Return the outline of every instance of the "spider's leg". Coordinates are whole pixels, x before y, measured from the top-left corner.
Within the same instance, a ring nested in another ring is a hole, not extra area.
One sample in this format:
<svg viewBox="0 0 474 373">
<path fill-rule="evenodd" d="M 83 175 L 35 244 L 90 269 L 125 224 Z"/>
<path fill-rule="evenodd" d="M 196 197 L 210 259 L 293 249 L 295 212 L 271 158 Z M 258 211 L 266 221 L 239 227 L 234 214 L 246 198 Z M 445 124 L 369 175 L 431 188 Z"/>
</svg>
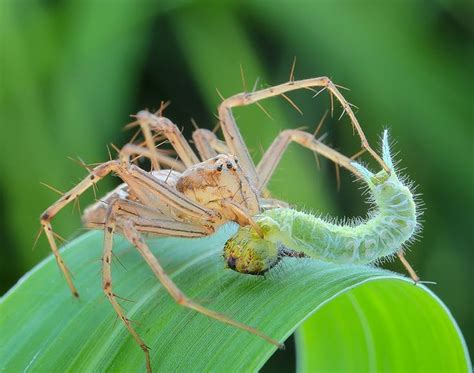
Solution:
<svg viewBox="0 0 474 373">
<path fill-rule="evenodd" d="M 307 132 L 299 130 L 284 130 L 276 138 L 264 154 L 257 168 L 260 183 L 258 186 L 259 190 L 263 190 L 266 187 L 282 156 L 291 142 L 295 142 L 331 160 L 336 164 L 345 168 L 359 177 L 359 173 L 352 165 L 352 160 L 318 140 L 311 134 Z"/>
<path fill-rule="evenodd" d="M 168 236 L 194 238 L 207 236 L 214 233 L 214 228 L 209 225 L 204 225 L 200 223 L 192 223 L 180 221 L 173 218 L 159 210 L 154 209 L 137 202 L 124 199 L 116 199 L 109 205 L 114 207 L 115 215 L 120 217 L 121 221 L 125 219 L 132 222 L 136 230 L 140 232 L 148 233 L 159 236 Z M 99 227 L 103 227 L 105 223 L 92 223 Z"/>
<path fill-rule="evenodd" d="M 420 279 L 413 268 L 409 263 L 405 257 L 404 254 L 403 250 L 401 250 L 397 252 L 397 256 L 398 256 L 402 264 L 405 268 L 409 274 L 411 278 L 414 282 L 415 284 L 419 283 Z"/>
<path fill-rule="evenodd" d="M 58 250 L 52 229 L 51 221 L 56 214 L 68 204 L 74 200 L 100 180 L 107 175 L 118 170 L 120 167 L 119 161 L 108 161 L 96 167 L 77 185 L 65 194 L 41 214 L 40 221 L 49 243 L 58 265 L 65 277 L 72 294 L 77 298 L 79 295 L 74 285 L 69 272 Z"/>
<path fill-rule="evenodd" d="M 231 220 L 237 222 L 240 226 L 244 226 L 251 225 L 255 230 L 260 237 L 263 238 L 263 234 L 259 226 L 255 222 L 249 213 L 249 212 L 244 209 L 236 203 L 232 201 L 227 200 L 223 200 L 221 203 L 225 210 L 231 211 L 233 215 Z"/>
<path fill-rule="evenodd" d="M 137 235 L 139 231 L 156 235 L 183 237 L 200 237 L 208 235 L 214 231 L 199 224 L 193 224 L 174 221 L 160 212 L 136 202 L 122 199 L 116 199 L 108 206 L 104 223 L 97 225 L 104 228 L 104 249 L 102 261 L 103 263 L 103 291 L 111 303 L 115 311 L 119 317 L 124 323 L 128 330 L 145 354 L 146 362 L 147 372 L 151 372 L 151 366 L 149 353 L 149 349 L 141 338 L 124 313 L 112 289 L 112 282 L 111 267 L 112 257 L 113 235 L 117 230 L 123 232 L 126 224 L 133 226 Z"/>
<path fill-rule="evenodd" d="M 104 235 L 104 244 L 102 261 L 103 265 L 103 290 L 106 296 L 112 305 L 119 318 L 122 320 L 128 330 L 145 354 L 147 372 L 151 373 L 151 368 L 149 348 L 141 338 L 124 313 L 113 292 L 112 285 L 111 265 L 112 261 L 113 236 L 116 226 L 116 218 L 115 213 L 117 204 L 112 204 L 109 209 L 107 214 Z"/>
<path fill-rule="evenodd" d="M 118 175 L 128 186 L 133 193 L 146 205 L 151 207 L 170 206 L 182 214 L 196 222 L 201 222 L 206 225 L 213 225 L 209 222 L 218 220 L 221 217 L 213 211 L 202 206 L 196 203 L 177 191 L 176 189 L 136 166 L 129 163 L 129 155 L 121 152 L 119 160 L 115 160 L 104 163 L 96 167 L 77 185 L 65 194 L 45 211 L 40 217 L 40 221 L 58 265 L 64 275 L 73 295 L 78 297 L 79 295 L 74 285 L 68 270 L 58 250 L 55 240 L 51 225 L 51 221 L 56 214 L 69 203 L 77 198 L 88 189 L 104 177 L 112 172 Z"/>
<path fill-rule="evenodd" d="M 147 145 L 151 152 L 155 152 L 155 143 L 154 143 L 151 131 L 160 132 L 167 138 L 186 167 L 189 167 L 200 162 L 200 161 L 188 143 L 177 126 L 167 118 L 153 114 L 143 110 L 137 113 L 136 117 L 142 129 Z"/>
<path fill-rule="evenodd" d="M 229 150 L 227 146 L 223 141 L 219 140 L 215 134 L 211 131 L 207 129 L 203 129 L 199 128 L 201 129 L 196 129 L 193 133 L 193 141 L 197 149 L 202 161 L 212 158 L 216 156 L 220 153 L 229 153 Z"/>
<path fill-rule="evenodd" d="M 290 81 L 283 84 L 252 92 L 246 92 L 238 94 L 224 100 L 219 107 L 218 112 L 222 127 L 223 133 L 230 150 L 240 158 L 252 181 L 258 181 L 258 174 L 254 166 L 244 142 L 230 110 L 234 107 L 252 104 L 264 99 L 276 96 L 281 95 L 287 92 L 299 89 L 309 89 L 313 87 L 321 87 L 328 90 L 330 94 L 334 95 L 342 105 L 344 112 L 346 112 L 350 118 L 353 126 L 359 135 L 362 145 L 381 166 L 388 172 L 390 171 L 385 163 L 377 153 L 371 148 L 361 127 L 350 105 L 340 92 L 334 83 L 328 77 L 320 77 L 310 79 L 295 81 Z"/>
<path fill-rule="evenodd" d="M 232 107 L 239 106 L 239 103 L 232 100 L 235 96 L 232 97 L 223 101 L 218 108 L 218 113 L 221 126 L 224 137 L 229 150 L 232 154 L 236 155 L 242 168 L 244 171 L 251 185 L 256 186 L 258 182 L 257 171 L 256 173 L 255 165 L 251 157 L 247 147 L 242 137 L 232 113 Z"/>
<path fill-rule="evenodd" d="M 152 151 L 147 147 L 143 147 L 133 144 L 126 144 L 121 150 L 121 154 L 131 157 L 135 156 L 149 158 L 151 161 L 156 160 L 159 164 L 172 169 L 179 172 L 183 172 L 186 168 L 184 164 L 180 161 L 173 157 L 168 156 L 157 150 Z"/>
<path fill-rule="evenodd" d="M 109 207 L 118 200 L 128 204 L 123 212 L 129 212 L 130 217 L 137 219 L 140 217 L 147 219 L 159 217 L 162 220 L 173 222 L 177 222 L 182 221 L 169 207 L 166 203 L 158 204 L 155 203 L 152 208 L 137 201 L 136 197 L 130 193 L 129 187 L 125 182 L 113 190 L 85 209 L 82 215 L 82 221 L 84 226 L 89 229 L 103 229 L 105 222 L 105 217 Z M 120 213 L 125 207 L 120 206 Z M 166 172 L 166 170 L 156 171 L 159 172 Z"/>
<path fill-rule="evenodd" d="M 211 225 L 221 219 L 221 215 L 215 211 L 205 207 L 197 203 L 162 180 L 134 165 L 129 165 L 126 173 L 122 173 L 118 175 L 127 183 L 130 189 L 139 199 L 145 206 L 161 208 L 160 207 L 166 206 L 174 211 L 178 211 L 180 215 L 184 215 L 187 220 L 191 220 L 195 223 L 201 223 L 205 225 Z"/>
<path fill-rule="evenodd" d="M 124 236 L 135 246 L 148 264 L 160 282 L 172 297 L 178 304 L 196 311 L 221 322 L 256 335 L 273 344 L 281 348 L 282 344 L 254 328 L 234 320 L 223 314 L 206 308 L 188 298 L 176 285 L 166 273 L 158 260 L 153 254 L 144 240 L 142 236 L 133 225 L 133 222 L 127 221 L 122 228 Z"/>
</svg>

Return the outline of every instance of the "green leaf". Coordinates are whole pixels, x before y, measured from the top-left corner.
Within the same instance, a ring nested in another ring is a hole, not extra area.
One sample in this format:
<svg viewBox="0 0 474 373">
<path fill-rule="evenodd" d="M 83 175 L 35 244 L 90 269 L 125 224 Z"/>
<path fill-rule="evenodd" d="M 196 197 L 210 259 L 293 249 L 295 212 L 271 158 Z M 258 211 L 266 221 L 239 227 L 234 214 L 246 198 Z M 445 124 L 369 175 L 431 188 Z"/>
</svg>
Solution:
<svg viewBox="0 0 474 373">
<path fill-rule="evenodd" d="M 235 319 L 257 327 L 272 337 L 284 341 L 305 319 L 314 314 L 298 338 L 300 370 L 311 371 L 315 368 L 345 370 L 354 366 L 363 371 L 382 369 L 415 371 L 444 369 L 452 371 L 468 371 L 470 364 L 463 338 L 449 312 L 437 298 L 423 286 L 415 286 L 403 277 L 380 269 L 363 266 L 332 265 L 310 260 L 289 259 L 265 278 L 239 274 L 225 269 L 221 255 L 223 243 L 236 229 L 234 225 L 228 225 L 213 236 L 200 239 L 155 238 L 148 241 L 154 252 L 172 278 L 186 294 L 210 308 L 224 313 Z M 0 304 L 0 370 L 5 371 L 116 371 L 145 370 L 143 353 L 115 315 L 101 288 L 101 261 L 102 233 L 90 232 L 71 242 L 62 252 L 74 275 L 81 297 L 79 301 L 72 297 L 51 256 L 37 266 L 3 297 Z M 156 371 L 247 371 L 259 369 L 272 354 L 275 347 L 250 334 L 222 324 L 176 304 L 157 281 L 136 250 L 122 238 L 117 237 L 115 244 L 116 261 L 113 267 L 113 287 L 116 294 L 134 302 L 121 301 L 142 337 L 151 348 L 152 364 Z"/>
<path fill-rule="evenodd" d="M 340 294 L 308 320 L 297 333 L 298 355 L 298 364 L 300 371 L 313 372 L 338 371 L 379 372 L 383 371 L 396 372 L 455 372 L 468 371 L 470 366 L 468 354 L 463 338 L 453 318 L 442 302 L 430 291 L 426 288 L 399 281 L 386 280 L 372 281 Z"/>
</svg>

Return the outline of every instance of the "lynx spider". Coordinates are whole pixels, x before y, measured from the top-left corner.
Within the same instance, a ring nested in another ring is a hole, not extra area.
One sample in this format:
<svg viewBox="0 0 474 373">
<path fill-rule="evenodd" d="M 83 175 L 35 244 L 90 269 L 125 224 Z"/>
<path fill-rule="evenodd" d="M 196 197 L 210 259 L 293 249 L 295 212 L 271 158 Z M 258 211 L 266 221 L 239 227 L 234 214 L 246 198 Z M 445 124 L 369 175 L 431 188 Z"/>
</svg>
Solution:
<svg viewBox="0 0 474 373">
<path fill-rule="evenodd" d="M 68 270 L 58 250 L 50 222 L 59 211 L 107 175 L 114 172 L 124 183 L 84 211 L 83 220 L 86 227 L 93 229 L 104 229 L 104 245 L 102 261 L 103 290 L 117 314 L 145 354 L 147 372 L 151 371 L 149 349 L 125 315 L 112 290 L 111 268 L 113 236 L 117 230 L 138 250 L 163 286 L 177 303 L 219 321 L 252 333 L 277 346 L 283 345 L 254 328 L 234 320 L 225 315 L 206 308 L 190 299 L 174 284 L 148 246 L 143 237 L 143 233 L 161 236 L 200 237 L 212 234 L 219 226 L 228 221 L 234 221 L 243 226 L 251 224 L 258 229 L 251 217 L 262 210 L 284 205 L 281 201 L 264 198 L 263 192 L 289 143 L 294 142 L 322 155 L 343 166 L 347 165 L 346 158 L 321 142 L 312 134 L 301 130 L 291 129 L 282 131 L 273 142 L 256 167 L 253 162 L 232 114 L 232 108 L 249 105 L 293 90 L 320 87 L 338 100 L 349 117 L 360 138 L 362 146 L 385 170 L 389 171 L 384 162 L 370 146 L 349 104 L 332 81 L 327 76 L 296 81 L 292 80 L 279 85 L 251 92 L 244 92 L 223 100 L 218 109 L 218 115 L 225 142 L 218 139 L 214 133 L 205 129 L 198 129 L 192 134 L 198 155 L 193 150 L 174 123 L 162 116 L 141 110 L 136 116 L 136 124 L 141 126 L 146 146 L 127 144 L 120 150 L 118 158 L 101 164 L 92 169 L 86 177 L 42 213 L 40 221 L 58 265 L 64 276 L 73 295 L 79 297 Z M 160 132 L 171 144 L 180 159 L 176 160 L 157 152 L 152 132 Z M 154 170 L 149 173 L 131 162 L 133 154 L 149 158 Z"/>
</svg>

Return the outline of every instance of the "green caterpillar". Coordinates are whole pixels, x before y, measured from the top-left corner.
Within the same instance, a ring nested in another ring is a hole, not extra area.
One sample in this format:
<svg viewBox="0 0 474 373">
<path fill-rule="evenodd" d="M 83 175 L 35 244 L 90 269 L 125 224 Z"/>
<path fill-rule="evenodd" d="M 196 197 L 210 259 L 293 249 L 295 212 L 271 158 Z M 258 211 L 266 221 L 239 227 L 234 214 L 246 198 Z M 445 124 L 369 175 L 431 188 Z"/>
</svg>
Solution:
<svg viewBox="0 0 474 373">
<path fill-rule="evenodd" d="M 224 257 L 228 267 L 241 273 L 254 274 L 262 274 L 272 268 L 284 257 L 306 257 L 334 263 L 342 263 L 367 264 L 395 254 L 414 237 L 419 229 L 419 210 L 413 194 L 404 181 L 397 176 L 390 152 L 387 130 L 383 133 L 382 146 L 383 159 L 391 173 L 383 170 L 375 174 L 355 161 L 352 164 L 368 187 L 371 201 L 377 206 L 366 221 L 355 225 L 331 223 L 310 214 L 288 208 L 279 208 L 266 211 L 255 217 L 255 221 L 262 230 L 263 238 L 259 236 L 255 230 L 249 226 L 240 228 L 238 232 L 226 242 L 224 249 Z"/>
</svg>

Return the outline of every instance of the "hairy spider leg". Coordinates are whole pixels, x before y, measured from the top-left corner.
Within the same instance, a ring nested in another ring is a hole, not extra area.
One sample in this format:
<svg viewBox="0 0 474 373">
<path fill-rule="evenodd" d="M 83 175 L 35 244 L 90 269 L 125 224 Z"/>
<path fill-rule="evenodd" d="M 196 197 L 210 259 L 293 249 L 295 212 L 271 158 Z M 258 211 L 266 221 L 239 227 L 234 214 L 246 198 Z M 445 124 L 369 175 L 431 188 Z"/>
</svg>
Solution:
<svg viewBox="0 0 474 373">
<path fill-rule="evenodd" d="M 155 148 L 152 152 L 148 147 L 144 147 L 129 143 L 123 146 L 121 153 L 130 157 L 135 156 L 148 158 L 151 162 L 154 159 L 159 163 L 160 167 L 153 169 L 161 169 L 161 166 L 172 169 L 179 172 L 183 172 L 187 167 L 180 161 L 173 157 L 168 156 L 159 151 L 158 152 Z"/>
<path fill-rule="evenodd" d="M 68 192 L 61 197 L 52 205 L 41 214 L 40 221 L 58 265 L 64 276 L 72 293 L 75 297 L 79 297 L 79 294 L 72 281 L 69 271 L 58 250 L 52 229 L 51 221 L 56 214 L 69 203 L 74 200 L 91 187 L 98 181 L 107 175 L 119 166 L 117 161 L 108 161 L 94 168 L 86 178 Z"/>
<path fill-rule="evenodd" d="M 82 181 L 69 191 L 63 195 L 53 204 L 41 214 L 40 221 L 58 265 L 65 277 L 72 294 L 77 298 L 79 295 L 74 285 L 66 265 L 63 260 L 58 250 L 51 225 L 51 221 L 58 212 L 67 205 L 74 200 L 100 180 L 109 174 L 114 173 L 118 175 L 140 199 L 146 205 L 152 207 L 158 203 L 158 207 L 164 203 L 178 210 L 181 214 L 194 222 L 209 225 L 220 219 L 220 215 L 211 210 L 204 207 L 193 201 L 169 185 L 136 166 L 129 163 L 129 155 L 121 154 L 121 160 L 115 160 L 106 162 L 94 168 Z"/>
<path fill-rule="evenodd" d="M 360 177 L 358 172 L 355 167 L 352 166 L 352 160 L 344 155 L 336 151 L 315 138 L 313 134 L 300 130 L 283 130 L 276 138 L 264 154 L 257 167 L 257 172 L 259 176 L 259 183 L 258 188 L 261 190 L 266 187 L 283 155 L 292 141 L 319 154 L 331 160 L 336 164 L 341 166 Z"/>
<path fill-rule="evenodd" d="M 142 129 L 147 145 L 151 152 L 155 151 L 155 145 L 152 134 L 152 131 L 159 132 L 165 136 L 173 147 L 186 168 L 187 168 L 201 161 L 199 159 L 182 134 L 178 127 L 172 121 L 165 117 L 155 115 L 145 110 L 142 110 L 136 114 L 137 120 Z M 156 158 L 156 164 L 158 161 Z"/>
<path fill-rule="evenodd" d="M 263 238 L 263 234 L 259 226 L 258 226 L 250 215 L 249 212 L 241 207 L 236 203 L 232 201 L 227 200 L 223 200 L 222 205 L 227 209 L 233 212 L 235 216 L 236 221 L 238 221 L 241 226 L 251 225 L 255 230 L 260 237 Z"/>
<path fill-rule="evenodd" d="M 142 236 L 130 220 L 124 220 L 121 229 L 126 239 L 136 247 L 162 285 L 168 292 L 177 304 L 193 310 L 218 321 L 248 332 L 257 336 L 279 348 L 283 348 L 283 344 L 276 340 L 271 338 L 257 329 L 234 320 L 224 314 L 208 309 L 188 298 L 176 285 L 166 273 L 158 260 L 151 251 Z M 111 287 L 111 272 L 110 268 L 112 244 L 112 235 L 114 231 L 114 223 L 112 218 L 107 224 L 106 233 L 108 235 L 104 247 L 104 277 L 103 281 L 104 291 L 111 302 L 120 318 L 122 319 L 129 331 L 145 353 L 146 361 L 147 371 L 151 373 L 151 366 L 148 348 L 125 316 L 114 296 Z"/>
<path fill-rule="evenodd" d="M 135 329 L 131 324 L 129 319 L 125 315 L 113 292 L 112 283 L 111 267 L 112 259 L 113 235 L 116 224 L 116 219 L 114 211 L 115 209 L 115 204 L 113 204 L 109 210 L 106 220 L 102 261 L 103 264 L 102 269 L 103 284 L 102 284 L 104 293 L 112 305 L 117 315 L 123 322 L 128 330 L 145 354 L 147 372 L 151 373 L 151 366 L 149 352 L 149 348 L 141 338 Z"/>
<path fill-rule="evenodd" d="M 103 229 L 106 223 L 106 218 L 112 205 L 115 209 L 115 213 L 132 221 L 138 231 L 152 234 L 158 236 L 168 236 L 193 238 L 206 236 L 214 232 L 214 228 L 198 223 L 192 223 L 181 221 L 166 214 L 161 210 L 143 205 L 139 202 L 133 201 L 116 196 L 112 196 L 105 202 L 100 202 L 88 208 L 84 215 L 84 224 L 87 228 L 96 229 Z"/>
<path fill-rule="evenodd" d="M 117 198 L 111 202 L 107 210 L 104 222 L 96 223 L 91 223 L 105 228 L 103 256 L 102 260 L 103 266 L 103 290 L 113 307 L 118 316 L 124 323 L 129 332 L 133 337 L 145 354 L 147 372 L 151 372 L 151 366 L 149 352 L 148 348 L 126 316 L 116 298 L 116 294 L 112 291 L 112 281 L 111 268 L 112 258 L 113 234 L 117 229 L 125 235 L 126 231 L 124 227 L 127 223 L 133 224 L 134 228 L 136 232 L 140 231 L 157 235 L 183 237 L 200 237 L 208 235 L 213 231 L 208 229 L 200 224 L 193 224 L 174 221 L 159 212 L 135 202 Z"/>
<path fill-rule="evenodd" d="M 310 89 L 313 87 L 321 87 L 328 90 L 330 94 L 335 96 L 343 107 L 343 113 L 346 112 L 349 116 L 353 126 L 357 132 L 361 141 L 362 147 L 366 149 L 379 164 L 389 173 L 389 169 L 380 156 L 371 148 L 361 127 L 350 105 L 340 92 L 335 84 L 328 77 L 319 77 L 315 78 L 296 81 L 291 81 L 275 86 L 252 92 L 244 92 L 230 97 L 224 100 L 220 105 L 218 109 L 218 113 L 224 136 L 230 151 L 237 155 L 249 177 L 250 181 L 258 186 L 258 174 L 253 162 L 232 114 L 232 108 L 252 104 L 264 99 L 281 95 L 287 92 L 299 89 Z"/>
<path fill-rule="evenodd" d="M 207 129 L 199 128 L 194 131 L 192 135 L 194 143 L 197 149 L 202 161 L 212 158 L 220 154 L 229 154 L 229 149 L 225 143 L 217 138 L 217 136 L 211 131 Z"/>
</svg>

